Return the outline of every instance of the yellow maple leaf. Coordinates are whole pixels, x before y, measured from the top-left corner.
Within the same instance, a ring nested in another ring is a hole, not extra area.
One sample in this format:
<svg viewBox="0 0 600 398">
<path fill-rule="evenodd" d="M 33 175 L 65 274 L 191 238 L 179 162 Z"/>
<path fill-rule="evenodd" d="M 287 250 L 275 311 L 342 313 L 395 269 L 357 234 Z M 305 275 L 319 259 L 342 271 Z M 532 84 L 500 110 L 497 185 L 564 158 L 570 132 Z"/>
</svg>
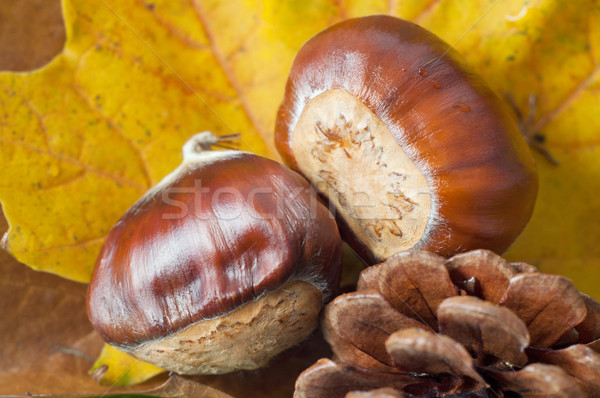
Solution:
<svg viewBox="0 0 600 398">
<path fill-rule="evenodd" d="M 230 20 L 225 30 L 221 22 L 233 11 L 224 6 L 166 1 L 155 3 L 98 1 L 63 1 L 68 40 L 63 52 L 46 67 L 31 73 L 0 73 L 0 103 L 4 111 L 0 114 L 0 158 L 4 167 L 0 183 L 0 199 L 9 223 L 8 248 L 17 259 L 36 269 L 52 272 L 79 281 L 88 281 L 98 252 L 109 229 L 131 204 L 179 163 L 181 146 L 188 137 L 199 131 L 210 130 L 216 133 L 241 132 L 241 148 L 265 155 L 274 155 L 266 109 L 276 107 L 275 96 L 263 87 L 269 86 L 269 74 L 255 75 L 251 64 L 238 57 L 256 47 L 256 37 L 266 25 L 262 22 L 248 24 L 249 20 L 261 21 L 257 12 L 240 14 L 239 21 Z"/>
<path fill-rule="evenodd" d="M 600 278 L 600 245 L 595 244 L 600 232 L 600 155 L 598 150 L 600 99 L 600 12 L 597 0 L 587 0 L 571 4 L 550 0 L 464 0 L 402 1 L 316 0 L 304 2 L 261 1 L 155 0 L 63 0 L 68 39 L 64 50 L 50 65 L 31 73 L 0 73 L 0 160 L 4 166 L 0 184 L 0 198 L 11 227 L 8 234 L 9 249 L 18 259 L 35 268 L 87 282 L 104 237 L 115 221 L 142 193 L 179 163 L 181 144 L 196 131 L 211 130 L 217 133 L 241 132 L 241 148 L 276 158 L 272 137 L 275 115 L 293 57 L 304 41 L 331 24 L 347 18 L 376 13 L 390 14 L 418 22 L 456 47 L 501 96 L 511 98 L 524 116 L 530 120 L 529 131 L 559 162 L 558 167 L 536 154 L 541 181 L 538 203 L 530 225 L 507 254 L 510 259 L 528 261 L 548 272 L 561 273 L 573 278 L 580 289 L 599 298 L 596 286 Z M 115 369 L 130 360 L 123 354 L 101 357 L 96 366 L 109 363 Z M 135 381 L 143 380 L 158 370 L 138 370 Z M 114 382 L 121 377 L 117 371 L 105 375 L 105 382 Z M 529 98 L 537 98 L 536 107 L 531 109 Z"/>
<path fill-rule="evenodd" d="M 160 368 L 136 359 L 105 343 L 98 359 L 92 367 L 89 372 L 101 385 L 116 386 L 127 386 L 143 382 L 154 376 L 165 371 Z"/>
</svg>

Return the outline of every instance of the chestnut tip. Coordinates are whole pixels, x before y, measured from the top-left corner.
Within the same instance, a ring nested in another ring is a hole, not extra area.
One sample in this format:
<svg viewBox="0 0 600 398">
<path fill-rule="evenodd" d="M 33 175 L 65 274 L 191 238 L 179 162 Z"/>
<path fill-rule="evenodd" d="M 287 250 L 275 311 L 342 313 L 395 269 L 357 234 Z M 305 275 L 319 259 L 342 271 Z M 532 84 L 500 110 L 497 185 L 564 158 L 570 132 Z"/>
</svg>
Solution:
<svg viewBox="0 0 600 398">
<path fill-rule="evenodd" d="M 215 148 L 234 149 L 233 146 L 240 135 L 236 133 L 224 135 L 217 135 L 210 131 L 205 131 L 194 134 L 183 146 L 182 149 L 184 160 L 190 160 L 197 157 L 200 154 L 211 151 Z"/>
</svg>

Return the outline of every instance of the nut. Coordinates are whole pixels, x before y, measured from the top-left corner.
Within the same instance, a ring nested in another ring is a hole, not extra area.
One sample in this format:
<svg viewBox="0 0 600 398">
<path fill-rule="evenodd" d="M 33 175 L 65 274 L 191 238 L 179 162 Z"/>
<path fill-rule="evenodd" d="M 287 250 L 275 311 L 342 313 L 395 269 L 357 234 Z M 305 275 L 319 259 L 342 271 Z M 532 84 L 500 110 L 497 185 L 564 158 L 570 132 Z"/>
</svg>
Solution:
<svg viewBox="0 0 600 398">
<path fill-rule="evenodd" d="M 370 264 L 377 263 L 402 250 L 432 250 L 447 257 L 469 249 L 484 248 L 500 253 L 508 247 L 522 230 L 531 215 L 537 192 L 537 179 L 534 161 L 509 109 L 447 44 L 429 32 L 410 22 L 387 16 L 370 16 L 345 21 L 331 27 L 309 40 L 299 52 L 292 67 L 276 122 L 276 145 L 286 163 L 304 175 L 330 203 L 335 210 L 344 240 Z"/>
<path fill-rule="evenodd" d="M 330 298 L 339 283 L 341 262 L 341 241 L 333 215 L 316 199 L 316 194 L 304 178 L 274 161 L 241 151 L 204 151 L 218 142 L 211 133 L 201 133 L 184 145 L 184 163 L 130 208 L 111 230 L 99 256 L 88 292 L 87 306 L 90 321 L 106 341 L 139 358 L 175 372 L 187 374 L 213 374 L 260 367 L 275 355 L 304 339 L 315 329 L 323 302 Z"/>
</svg>

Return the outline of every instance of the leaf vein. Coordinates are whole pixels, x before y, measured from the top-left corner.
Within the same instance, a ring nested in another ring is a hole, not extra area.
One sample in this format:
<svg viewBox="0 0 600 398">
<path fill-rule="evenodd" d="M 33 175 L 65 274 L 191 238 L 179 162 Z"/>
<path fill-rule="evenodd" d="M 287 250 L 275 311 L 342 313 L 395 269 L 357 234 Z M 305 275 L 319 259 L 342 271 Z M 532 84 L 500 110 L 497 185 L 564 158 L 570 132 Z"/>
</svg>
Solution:
<svg viewBox="0 0 600 398">
<path fill-rule="evenodd" d="M 127 144 L 137 156 L 141 171 L 146 182 L 146 190 L 152 185 L 152 180 L 149 173 L 149 167 L 139 148 L 134 145 L 129 138 L 126 137 L 115 121 L 102 113 L 92 102 L 90 98 L 86 94 L 82 88 L 75 83 L 73 83 L 72 87 L 77 94 L 88 106 L 98 116 L 109 125 L 111 129 L 124 139 Z"/>
<path fill-rule="evenodd" d="M 37 153 L 55 158 L 62 162 L 68 163 L 79 167 L 90 173 L 95 174 L 122 184 L 138 189 L 142 191 L 146 191 L 147 187 L 134 181 L 128 179 L 90 166 L 78 160 L 70 158 L 49 150 L 45 150 L 21 141 L 13 140 L 4 137 L 0 137 L 0 141 L 26 149 Z"/>
<path fill-rule="evenodd" d="M 28 98 L 22 97 L 23 103 L 35 116 L 41 131 L 44 137 L 45 144 L 48 150 L 51 150 L 47 127 L 44 121 L 44 116 L 42 115 Z"/>
<path fill-rule="evenodd" d="M 120 47 L 117 47 L 107 42 L 104 48 L 114 54 L 117 55 L 123 59 L 127 59 L 142 71 L 146 72 L 155 77 L 166 87 L 176 87 L 184 93 L 190 92 L 190 87 L 177 77 L 163 74 L 144 63 L 134 56 L 124 54 Z M 203 87 L 194 86 L 192 90 L 201 93 L 222 102 L 232 102 L 235 98 L 219 92 L 208 90 Z"/>
<path fill-rule="evenodd" d="M 430 0 L 423 8 L 412 20 L 412 21 L 416 23 L 421 20 L 425 17 L 430 14 L 434 7 L 439 3 L 440 3 L 440 0 Z"/>
<path fill-rule="evenodd" d="M 44 253 L 52 251 L 59 250 L 78 248 L 83 247 L 94 244 L 103 242 L 106 238 L 106 236 L 100 236 L 102 237 L 97 237 L 84 240 L 63 245 L 42 248 L 38 249 L 39 252 Z"/>
<path fill-rule="evenodd" d="M 82 169 L 77 173 L 78 174 L 73 175 L 70 179 L 56 183 L 52 184 L 42 185 L 39 189 L 39 191 L 46 191 L 57 188 L 64 187 L 77 181 L 81 179 L 86 176 L 86 171 Z"/>
<path fill-rule="evenodd" d="M 348 12 L 347 7 L 344 0 L 335 0 L 335 5 L 336 7 L 339 11 L 339 20 L 343 20 L 348 19 Z"/>
<path fill-rule="evenodd" d="M 397 5 L 398 7 L 397 0 L 387 0 L 387 4 L 386 8 L 387 14 L 392 15 L 393 15 L 394 11 L 397 10 Z"/>
<path fill-rule="evenodd" d="M 273 154 L 277 153 L 274 147 L 274 143 L 267 131 L 262 125 L 252 110 L 250 106 L 240 83 L 226 61 L 225 57 L 218 48 L 215 41 L 214 35 L 204 15 L 202 8 L 197 0 L 190 0 L 195 11 L 197 17 L 206 36 L 212 53 L 231 86 L 237 95 L 243 110 L 251 124 L 263 139 L 263 140 Z"/>
<path fill-rule="evenodd" d="M 583 94 L 588 86 L 595 81 L 597 75 L 600 75 L 600 66 L 597 66 L 592 69 L 590 73 L 566 95 L 562 101 L 553 109 L 548 112 L 539 119 L 535 126 L 534 131 L 541 131 L 553 120 L 561 114 L 574 102 Z"/>
<path fill-rule="evenodd" d="M 207 44 L 199 42 L 193 39 L 187 35 L 179 29 L 160 16 L 160 14 L 156 12 L 155 8 L 151 8 L 146 6 L 143 0 L 138 0 L 137 3 L 142 6 L 142 8 L 150 13 L 158 23 L 161 26 L 172 36 L 178 39 L 182 43 L 188 47 L 198 50 L 206 50 L 210 48 Z"/>
</svg>

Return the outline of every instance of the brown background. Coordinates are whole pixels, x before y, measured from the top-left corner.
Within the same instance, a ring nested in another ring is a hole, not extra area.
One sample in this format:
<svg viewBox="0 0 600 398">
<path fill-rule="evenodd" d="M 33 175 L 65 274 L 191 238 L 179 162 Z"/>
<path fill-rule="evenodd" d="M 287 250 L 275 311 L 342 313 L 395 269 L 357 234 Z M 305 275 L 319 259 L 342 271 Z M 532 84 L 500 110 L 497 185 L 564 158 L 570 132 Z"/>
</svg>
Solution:
<svg viewBox="0 0 600 398">
<path fill-rule="evenodd" d="M 65 31 L 63 23 L 60 0 L 1 0 L 0 5 L 0 71 L 24 71 L 36 69 L 46 64 L 57 54 L 62 50 L 65 39 Z"/>
</svg>

